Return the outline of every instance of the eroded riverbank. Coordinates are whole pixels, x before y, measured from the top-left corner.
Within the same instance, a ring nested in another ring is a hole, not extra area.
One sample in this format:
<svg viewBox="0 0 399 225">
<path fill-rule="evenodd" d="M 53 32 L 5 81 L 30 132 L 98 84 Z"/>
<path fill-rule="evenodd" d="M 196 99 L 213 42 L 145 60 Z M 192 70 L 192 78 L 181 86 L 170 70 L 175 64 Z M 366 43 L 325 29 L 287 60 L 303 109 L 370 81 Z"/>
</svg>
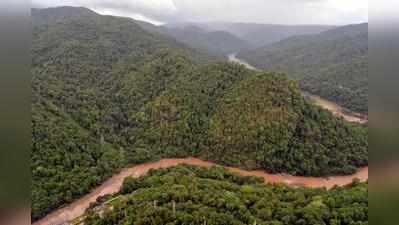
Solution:
<svg viewBox="0 0 399 225">
<path fill-rule="evenodd" d="M 35 225 L 57 225 L 68 224 L 68 222 L 84 214 L 85 210 L 89 207 L 91 203 L 95 202 L 98 197 L 118 192 L 120 189 L 125 178 L 130 176 L 137 177 L 145 175 L 150 169 L 155 169 L 166 168 L 182 164 L 206 167 L 217 166 L 215 163 L 205 161 L 195 158 L 185 158 L 181 159 L 164 159 L 157 162 L 145 163 L 124 169 L 119 173 L 110 178 L 100 186 L 93 190 L 93 191 L 65 207 L 57 210 L 51 213 L 44 218 L 32 224 Z M 344 176 L 318 177 L 309 177 L 295 176 L 283 174 L 270 174 L 264 171 L 248 171 L 237 168 L 229 167 L 224 167 L 228 170 L 243 176 L 252 176 L 263 177 L 266 183 L 284 183 L 293 186 L 316 187 L 323 187 L 330 188 L 336 185 L 341 186 L 349 184 L 356 178 L 362 181 L 366 181 L 368 178 L 368 167 L 359 169 L 358 172 L 352 175 Z"/>
<path fill-rule="evenodd" d="M 363 124 L 364 124 L 368 122 L 368 120 L 367 116 L 361 114 L 349 112 L 349 111 L 335 103 L 326 99 L 324 99 L 318 96 L 307 93 L 302 94 L 306 97 L 316 105 L 320 106 L 323 108 L 328 110 L 338 117 L 341 117 L 347 121 L 352 122 Z"/>
</svg>

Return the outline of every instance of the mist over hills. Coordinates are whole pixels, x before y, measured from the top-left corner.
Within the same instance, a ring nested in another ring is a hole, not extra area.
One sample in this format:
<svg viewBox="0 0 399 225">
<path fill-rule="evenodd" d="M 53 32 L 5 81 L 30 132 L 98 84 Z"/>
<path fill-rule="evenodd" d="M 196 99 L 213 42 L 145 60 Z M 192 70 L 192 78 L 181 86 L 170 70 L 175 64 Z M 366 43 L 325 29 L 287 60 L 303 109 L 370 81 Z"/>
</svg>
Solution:
<svg viewBox="0 0 399 225">
<path fill-rule="evenodd" d="M 208 31 L 198 26 L 194 25 L 187 26 L 181 27 L 157 26 L 152 25 L 152 24 L 140 21 L 137 21 L 144 29 L 150 32 L 158 33 L 166 35 L 175 39 L 180 42 L 185 44 L 190 47 L 204 53 L 216 56 L 222 59 L 228 54 L 241 51 L 250 49 L 251 45 L 245 41 L 235 36 L 228 32 L 224 31 Z"/>
<path fill-rule="evenodd" d="M 277 25 L 246 23 L 223 23 L 219 22 L 209 23 L 178 23 L 156 26 L 146 22 L 138 21 L 141 26 L 148 31 L 164 34 L 174 38 L 180 42 L 184 43 L 189 46 L 200 51 L 219 56 L 225 56 L 232 53 L 253 49 L 277 42 L 286 38 L 298 35 L 316 34 L 336 27 L 335 26 L 319 25 Z"/>
<path fill-rule="evenodd" d="M 208 52 L 216 55 L 225 56 L 234 52 L 238 52 L 242 50 L 246 50 L 251 48 L 249 44 L 245 41 L 225 31 L 214 31 L 208 32 L 196 26 L 188 26 L 190 27 L 178 28 L 170 28 L 169 32 L 170 36 L 174 37 L 178 40 L 184 43 L 197 49 L 204 49 Z"/>
<path fill-rule="evenodd" d="M 206 30 L 209 32 L 216 31 L 223 31 L 228 32 L 245 41 L 249 43 L 251 48 L 255 48 L 264 46 L 269 44 L 274 43 L 292 36 L 302 35 L 315 34 L 331 29 L 335 28 L 335 26 L 323 25 L 281 25 L 267 24 L 245 23 L 211 22 L 207 23 L 187 23 L 167 24 L 166 27 L 180 27 L 180 28 L 194 25 Z"/>
</svg>

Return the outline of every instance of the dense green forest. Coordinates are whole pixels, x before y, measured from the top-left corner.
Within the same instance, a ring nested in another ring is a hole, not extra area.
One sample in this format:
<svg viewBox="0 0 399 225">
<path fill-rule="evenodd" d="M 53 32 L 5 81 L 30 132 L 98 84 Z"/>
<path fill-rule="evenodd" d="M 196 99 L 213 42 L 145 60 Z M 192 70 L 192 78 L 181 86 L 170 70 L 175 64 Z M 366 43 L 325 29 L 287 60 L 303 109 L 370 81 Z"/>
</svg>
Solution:
<svg viewBox="0 0 399 225">
<path fill-rule="evenodd" d="M 360 24 L 358 25 L 351 25 L 337 28 L 315 35 L 292 37 L 277 43 L 251 51 L 241 52 L 238 56 L 256 67 L 269 70 L 285 72 L 291 77 L 300 81 L 301 88 L 308 92 L 330 99 L 353 111 L 367 114 L 368 106 L 368 24 Z"/>
<path fill-rule="evenodd" d="M 33 105 L 32 116 L 32 126 L 33 138 L 31 162 L 32 182 L 32 217 L 35 219 L 43 216 L 60 205 L 71 201 L 89 191 L 113 173 L 118 168 L 124 164 L 124 157 L 123 152 L 106 142 L 97 140 L 75 122 L 67 115 L 51 103 L 38 102 Z"/>
<path fill-rule="evenodd" d="M 87 192 L 122 166 L 150 161 L 166 157 L 194 156 L 228 165 L 233 165 L 251 169 L 265 169 L 272 172 L 287 172 L 292 174 L 317 176 L 354 173 L 357 168 L 368 164 L 367 128 L 335 118 L 332 114 L 307 102 L 301 96 L 298 84 L 281 74 L 251 71 L 237 64 L 223 62 L 211 63 L 214 59 L 189 48 L 166 37 L 145 31 L 131 19 L 103 16 L 82 8 L 65 7 L 52 9 L 33 10 L 32 83 L 33 98 L 32 111 L 33 138 L 32 165 L 32 219 L 36 220 L 55 208 L 69 202 Z"/>
<path fill-rule="evenodd" d="M 346 187 L 336 187 L 329 191 L 322 189 L 292 188 L 284 185 L 264 185 L 262 178 L 248 177 L 241 177 L 228 172 L 222 168 L 216 167 L 208 169 L 189 166 L 178 166 L 173 168 L 150 171 L 149 175 L 138 179 L 132 178 L 126 179 L 120 193 L 102 198 L 88 210 L 85 225 L 98 225 L 147 224 L 156 225 L 173 224 L 242 225 L 246 224 L 301 225 L 317 224 L 334 225 L 343 224 L 364 225 L 368 224 L 368 187 L 366 183 L 353 183 Z M 100 216 L 97 210 L 107 200 Z"/>
</svg>

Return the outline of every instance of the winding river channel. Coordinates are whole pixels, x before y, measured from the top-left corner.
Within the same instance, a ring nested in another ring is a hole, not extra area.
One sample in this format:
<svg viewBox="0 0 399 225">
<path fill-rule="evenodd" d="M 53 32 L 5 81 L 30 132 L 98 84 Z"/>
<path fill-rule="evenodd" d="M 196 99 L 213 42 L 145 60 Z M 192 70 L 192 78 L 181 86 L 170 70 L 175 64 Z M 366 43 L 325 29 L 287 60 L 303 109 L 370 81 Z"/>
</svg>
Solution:
<svg viewBox="0 0 399 225">
<path fill-rule="evenodd" d="M 59 209 L 51 213 L 42 219 L 34 223 L 34 225 L 63 225 L 84 214 L 85 210 L 89 207 L 90 203 L 95 202 L 98 197 L 118 192 L 122 185 L 124 178 L 131 176 L 138 177 L 146 174 L 151 169 L 167 168 L 181 164 L 185 164 L 205 167 L 218 166 L 214 163 L 205 161 L 195 158 L 184 158 L 180 159 L 165 159 L 155 162 L 146 163 L 123 169 L 121 172 L 110 178 L 100 186 L 96 188 L 91 192 L 67 206 Z M 263 177 L 266 183 L 284 183 L 291 186 L 318 187 L 323 187 L 330 188 L 336 185 L 340 186 L 349 184 L 356 178 L 365 181 L 368 179 L 368 167 L 359 169 L 355 174 L 346 176 L 318 177 L 309 177 L 295 176 L 284 174 L 270 174 L 262 170 L 254 171 L 248 171 L 237 168 L 229 167 L 224 167 L 232 172 L 245 176 L 252 176 Z"/>
<path fill-rule="evenodd" d="M 151 162 L 133 166 L 122 170 L 117 174 L 110 178 L 101 185 L 93 190 L 88 194 L 68 205 L 52 212 L 42 219 L 35 222 L 33 225 L 64 225 L 78 217 L 82 216 L 91 203 L 95 202 L 97 198 L 109 194 L 115 193 L 119 191 L 125 178 L 130 176 L 137 177 L 144 175 L 151 169 L 167 168 L 181 164 L 186 164 L 205 167 L 217 166 L 217 164 L 196 158 L 186 158 L 176 159 L 172 158 L 170 159 L 164 159 L 157 162 Z M 299 186 L 310 187 L 314 188 L 319 187 L 331 188 L 336 185 L 341 186 L 349 184 L 356 178 L 362 181 L 366 181 L 368 178 L 368 167 L 360 168 L 355 174 L 346 176 L 316 177 L 309 177 L 295 176 L 284 174 L 271 174 L 264 171 L 248 171 L 237 168 L 229 167 L 224 167 L 228 170 L 243 176 L 252 176 L 263 177 L 266 183 L 284 183 L 295 187 Z M 316 103 L 332 111 L 336 115 L 342 116 L 349 121 L 361 123 L 365 121 L 355 119 L 341 115 L 339 112 L 343 112 L 342 107 L 338 110 L 332 106 L 337 105 L 328 101 L 327 102 L 328 104 L 322 99 L 315 96 L 308 96 Z M 229 55 L 229 60 L 241 63 L 252 69 L 256 69 L 254 67 L 236 58 L 235 54 Z M 330 107 L 325 107 L 327 105 Z"/>
</svg>

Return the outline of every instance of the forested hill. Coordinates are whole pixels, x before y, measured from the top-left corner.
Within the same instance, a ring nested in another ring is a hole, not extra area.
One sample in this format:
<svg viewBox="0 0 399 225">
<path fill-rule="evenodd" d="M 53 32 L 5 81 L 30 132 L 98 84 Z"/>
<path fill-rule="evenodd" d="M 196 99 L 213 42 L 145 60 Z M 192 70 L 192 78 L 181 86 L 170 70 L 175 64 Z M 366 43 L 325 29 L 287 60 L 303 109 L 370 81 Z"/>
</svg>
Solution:
<svg viewBox="0 0 399 225">
<path fill-rule="evenodd" d="M 198 62 L 208 62 L 217 59 L 203 52 L 201 53 L 178 41 L 168 36 L 157 33 L 148 32 L 132 19 L 119 17 L 100 15 L 86 8 L 65 6 L 67 7 L 48 8 L 42 9 L 32 9 L 31 14 L 33 30 L 34 51 L 40 51 L 46 48 L 44 52 L 39 52 L 38 57 L 44 57 L 41 53 L 57 55 L 54 51 L 67 48 L 79 47 L 83 49 L 88 48 L 87 54 L 96 57 L 101 57 L 102 63 L 114 63 L 114 60 L 118 60 L 122 57 L 127 56 L 144 56 L 163 48 L 171 48 L 178 49 L 188 54 Z M 89 51 L 102 51 L 96 53 Z"/>
<path fill-rule="evenodd" d="M 334 101 L 347 108 L 357 112 L 367 113 L 368 109 L 368 24 L 360 24 L 356 25 L 350 25 L 327 31 L 317 35 L 302 36 L 292 37 L 272 45 L 250 51 L 240 53 L 238 57 L 242 58 L 259 68 L 276 71 L 286 72 L 290 76 L 296 79 L 300 80 L 301 87 L 306 91 L 316 94 Z"/>
<path fill-rule="evenodd" d="M 105 224 L 109 225 L 136 224 L 150 224 L 154 225 L 175 224 L 240 225 L 254 224 L 265 225 L 299 225 L 322 224 L 328 225 L 347 224 L 368 225 L 368 188 L 367 184 L 354 183 L 346 187 L 335 188 L 329 191 L 322 189 L 316 189 L 290 188 L 284 185 L 264 185 L 261 179 L 252 177 L 241 177 L 230 173 L 218 167 L 207 169 L 188 166 L 179 166 L 174 168 L 152 171 L 148 176 L 136 179 L 130 178 L 126 179 L 120 193 L 113 196 L 107 196 L 99 200 L 88 212 L 85 221 L 85 225 L 92 225 Z"/>
<path fill-rule="evenodd" d="M 368 137 L 366 127 L 348 123 L 309 103 L 302 98 L 298 85 L 281 74 L 257 72 L 236 64 L 226 63 L 198 63 L 198 55 L 183 45 L 162 36 L 147 32 L 130 19 L 99 15 L 77 7 L 80 16 L 67 16 L 36 24 L 33 28 L 32 65 L 32 89 L 33 93 L 32 116 L 32 219 L 36 220 L 54 209 L 79 197 L 101 182 L 116 170 L 128 164 L 135 164 L 167 157 L 177 157 L 194 156 L 228 165 L 233 165 L 251 169 L 263 169 L 273 172 L 285 172 L 293 174 L 321 176 L 331 174 L 352 174 L 357 168 L 368 164 Z M 45 9 L 34 12 L 33 16 L 49 12 Z M 40 18 L 54 18 L 42 14 Z"/>
</svg>

